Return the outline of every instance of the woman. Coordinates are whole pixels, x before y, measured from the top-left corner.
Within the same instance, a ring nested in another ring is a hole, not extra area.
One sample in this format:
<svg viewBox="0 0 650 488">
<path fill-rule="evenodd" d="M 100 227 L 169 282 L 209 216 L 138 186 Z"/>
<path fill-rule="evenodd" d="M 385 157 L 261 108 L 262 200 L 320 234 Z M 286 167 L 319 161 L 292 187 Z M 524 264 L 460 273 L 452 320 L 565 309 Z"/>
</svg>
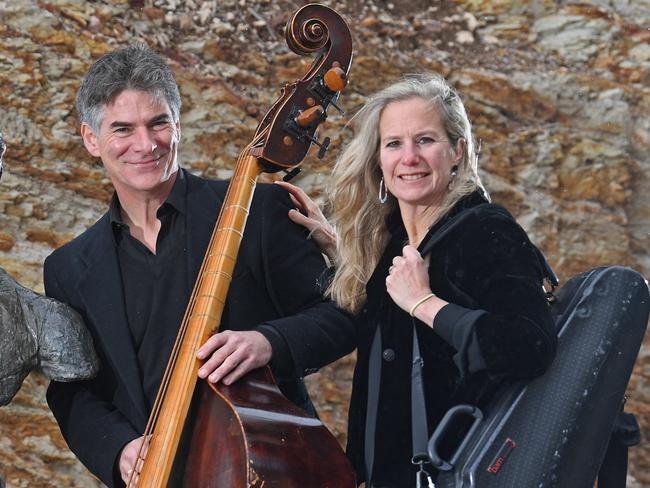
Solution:
<svg viewBox="0 0 650 488">
<path fill-rule="evenodd" d="M 413 333 L 416 329 L 423 365 L 424 394 L 429 435 L 449 408 L 460 403 L 483 403 L 498 380 L 504 377 L 531 377 L 543 373 L 554 356 L 556 343 L 552 320 L 542 287 L 543 269 L 536 249 L 509 213 L 488 201 L 477 171 L 477 157 L 468 117 L 458 94 L 438 75 L 409 76 L 374 95 L 355 117 L 356 134 L 334 168 L 331 201 L 333 205 L 332 228 L 302 190 L 285 183 L 301 213 L 293 209 L 288 217 L 307 228 L 336 265 L 327 293 L 342 307 L 358 316 L 358 351 L 349 416 L 348 453 L 360 479 L 373 487 L 413 487 L 418 468 L 413 464 L 411 385 Z M 429 240 L 445 223 L 467 211 L 466 217 L 440 240 L 426 256 L 419 255 Z M 370 353 L 375 336 L 380 343 L 380 355 Z M 373 357 L 381 357 L 371 368 Z"/>
</svg>

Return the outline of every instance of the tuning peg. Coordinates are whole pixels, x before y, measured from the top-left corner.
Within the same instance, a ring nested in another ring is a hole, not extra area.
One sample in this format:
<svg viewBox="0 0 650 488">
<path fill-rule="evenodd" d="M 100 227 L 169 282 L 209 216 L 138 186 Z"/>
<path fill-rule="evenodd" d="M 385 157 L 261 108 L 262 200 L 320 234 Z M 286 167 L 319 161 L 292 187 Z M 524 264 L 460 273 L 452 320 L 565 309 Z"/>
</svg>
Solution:
<svg viewBox="0 0 650 488">
<path fill-rule="evenodd" d="M 320 148 L 317 155 L 318 155 L 319 160 L 323 158 L 329 146 L 331 141 L 329 137 L 325 137 L 322 142 L 318 141 L 318 139 L 314 136 L 315 137 L 309 136 L 307 133 L 306 137 L 313 143 L 316 144 Z"/>
<path fill-rule="evenodd" d="M 329 146 L 331 141 L 329 137 L 325 137 L 322 143 L 317 143 L 318 146 L 319 144 L 318 158 L 321 159 L 323 158 Z"/>
<path fill-rule="evenodd" d="M 344 89 L 347 84 L 347 76 L 344 70 L 338 66 L 334 66 L 328 70 L 325 74 L 323 78 L 324 84 L 333 92 L 338 92 Z"/>
<path fill-rule="evenodd" d="M 300 167 L 296 167 L 289 171 L 285 171 L 285 175 L 282 179 L 282 181 L 288 182 L 289 181 L 299 174 L 302 170 Z"/>
<path fill-rule="evenodd" d="M 320 105 L 316 105 L 305 110 L 295 117 L 295 121 L 300 127 L 305 128 L 310 126 L 317 120 L 322 119 L 325 112 L 324 108 Z"/>
</svg>

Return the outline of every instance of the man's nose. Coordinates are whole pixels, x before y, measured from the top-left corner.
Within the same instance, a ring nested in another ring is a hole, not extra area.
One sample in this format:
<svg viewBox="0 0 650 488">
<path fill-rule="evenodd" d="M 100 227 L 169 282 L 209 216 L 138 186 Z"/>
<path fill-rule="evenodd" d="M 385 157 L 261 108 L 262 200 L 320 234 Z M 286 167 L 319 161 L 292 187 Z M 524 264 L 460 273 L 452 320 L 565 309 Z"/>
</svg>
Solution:
<svg viewBox="0 0 650 488">
<path fill-rule="evenodd" d="M 157 145 L 153 133 L 147 129 L 139 129 L 135 131 L 132 145 L 134 150 L 138 152 L 147 153 L 152 153 L 156 149 Z"/>
</svg>

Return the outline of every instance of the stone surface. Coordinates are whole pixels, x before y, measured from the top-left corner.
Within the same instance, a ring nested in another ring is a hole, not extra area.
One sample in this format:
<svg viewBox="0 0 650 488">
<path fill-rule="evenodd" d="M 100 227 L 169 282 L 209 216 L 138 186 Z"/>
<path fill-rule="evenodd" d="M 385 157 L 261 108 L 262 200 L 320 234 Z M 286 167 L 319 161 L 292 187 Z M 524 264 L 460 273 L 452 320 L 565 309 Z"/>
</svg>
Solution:
<svg viewBox="0 0 650 488">
<path fill-rule="evenodd" d="M 19 284 L 0 267 L 0 359 L 0 406 L 8 404 L 19 389 L 23 381 L 32 370 L 41 371 L 48 379 L 63 382 L 93 378 L 99 369 L 99 361 L 94 350 L 91 336 L 78 313 L 67 305 L 35 293 Z"/>
<path fill-rule="evenodd" d="M 433 70 L 446 75 L 461 91 L 482 146 L 480 169 L 494 200 L 509 207 L 546 254 L 562 279 L 596 265 L 627 264 L 648 275 L 650 271 L 650 179 L 650 55 L 650 2 L 646 0 L 587 0 L 579 2 L 480 0 L 382 2 L 377 0 L 325 2 L 340 10 L 352 27 L 356 47 L 349 85 L 339 102 L 352 113 L 370 93 L 407 72 Z M 0 129 L 8 143 L 5 172 L 0 183 L 0 265 L 26 286 L 42 292 L 42 261 L 49 252 L 90 225 L 104 210 L 112 189 L 99 163 L 86 154 L 79 139 L 73 101 L 80 77 L 91 62 L 106 51 L 134 40 L 143 40 L 170 57 L 180 84 L 183 101 L 181 165 L 209 177 L 228 177 L 240 150 L 248 143 L 259 118 L 275 99 L 281 86 L 300 77 L 311 61 L 289 52 L 283 39 L 283 26 L 296 4 L 287 0 L 122 0 L 109 2 L 0 0 Z M 0 471 L 9 486 L 80 487 L 98 486 L 68 452 L 44 403 L 44 378 L 32 374 L 12 404 L 0 409 Z M 638 414 L 644 437 L 642 445 L 631 450 L 630 486 L 650 488 L 650 343 L 646 339 L 629 386 L 628 408 Z M 353 356 L 344 359 L 308 379 L 324 419 L 343 443 Z M 322 161 L 310 155 L 305 162 L 305 173 L 295 180 L 314 195 L 321 195 L 337 151 L 349 136 L 345 117 L 332 113 L 320 135 L 332 137 L 332 148 Z"/>
</svg>

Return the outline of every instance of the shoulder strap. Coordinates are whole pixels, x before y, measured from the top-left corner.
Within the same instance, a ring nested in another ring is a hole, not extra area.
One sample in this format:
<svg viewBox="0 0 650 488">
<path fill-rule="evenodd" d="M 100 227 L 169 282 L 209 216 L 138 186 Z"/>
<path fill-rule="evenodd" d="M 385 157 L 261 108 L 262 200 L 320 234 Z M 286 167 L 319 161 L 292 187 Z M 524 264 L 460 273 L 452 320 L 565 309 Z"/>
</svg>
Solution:
<svg viewBox="0 0 650 488">
<path fill-rule="evenodd" d="M 379 398 L 379 391 L 381 375 L 381 335 L 380 324 L 377 325 L 370 350 L 369 356 L 368 377 L 368 383 L 364 445 L 364 458 L 366 473 L 365 481 L 367 486 L 372 486 L 372 477 L 374 465 L 374 451 L 376 436 L 376 422 Z"/>
<path fill-rule="evenodd" d="M 624 399 L 614 425 L 613 431 L 610 437 L 607 449 L 598 474 L 598 488 L 625 488 L 628 468 L 628 451 L 629 447 L 636 445 L 640 442 L 640 429 L 637 421 L 634 415 L 623 411 Z"/>
<path fill-rule="evenodd" d="M 439 242 L 460 224 L 478 211 L 493 204 L 483 203 L 462 211 L 446 221 L 419 246 L 419 251 L 422 256 L 429 253 L 433 248 Z"/>
<path fill-rule="evenodd" d="M 439 242 L 468 218 L 489 206 L 507 215 L 512 218 L 507 210 L 502 207 L 489 203 L 483 203 L 462 211 L 448 220 L 424 242 L 420 246 L 419 250 L 421 255 L 424 256 L 432 250 Z M 537 247 L 533 245 L 534 250 L 538 258 L 543 274 L 543 278 L 549 282 L 554 290 L 558 286 L 559 281 L 556 275 L 550 266 L 545 256 Z"/>
</svg>

